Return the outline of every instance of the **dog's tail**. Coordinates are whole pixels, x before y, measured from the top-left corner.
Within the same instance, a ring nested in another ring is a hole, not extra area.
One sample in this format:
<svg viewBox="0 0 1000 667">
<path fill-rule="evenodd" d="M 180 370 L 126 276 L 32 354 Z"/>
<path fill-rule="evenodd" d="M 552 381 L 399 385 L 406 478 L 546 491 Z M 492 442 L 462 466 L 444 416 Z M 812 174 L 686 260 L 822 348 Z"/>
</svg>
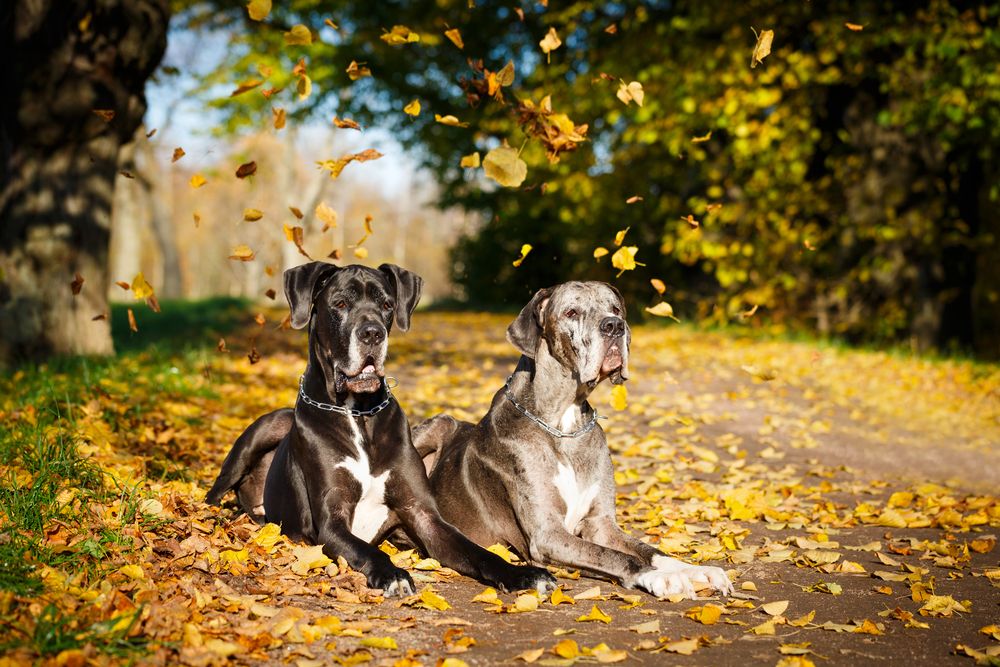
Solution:
<svg viewBox="0 0 1000 667">
<path fill-rule="evenodd" d="M 413 444 L 423 461 L 427 475 L 431 473 L 438 459 L 439 454 L 446 444 L 452 440 L 464 424 L 449 415 L 442 414 L 436 416 L 417 425 L 412 428 L 412 438 Z"/>
<path fill-rule="evenodd" d="M 218 506 L 226 493 L 231 489 L 238 488 L 242 480 L 248 475 L 252 473 L 267 453 L 275 449 L 292 427 L 294 420 L 294 410 L 286 407 L 261 416 L 239 436 L 223 463 L 220 473 L 205 499 L 208 504 Z"/>
</svg>

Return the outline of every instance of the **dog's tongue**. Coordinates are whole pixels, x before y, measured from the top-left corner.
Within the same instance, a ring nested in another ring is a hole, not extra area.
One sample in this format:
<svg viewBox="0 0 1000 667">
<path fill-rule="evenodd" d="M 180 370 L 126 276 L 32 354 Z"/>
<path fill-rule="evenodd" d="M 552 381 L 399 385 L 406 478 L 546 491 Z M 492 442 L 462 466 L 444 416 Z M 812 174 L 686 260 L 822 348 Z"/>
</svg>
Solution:
<svg viewBox="0 0 1000 667">
<path fill-rule="evenodd" d="M 601 370 L 605 373 L 609 373 L 614 370 L 620 368 L 622 364 L 622 356 L 619 348 L 615 345 L 608 350 L 602 364 Z"/>
<path fill-rule="evenodd" d="M 371 374 L 375 373 L 375 369 L 374 365 L 370 364 L 368 364 L 362 369 L 361 374 Z"/>
</svg>

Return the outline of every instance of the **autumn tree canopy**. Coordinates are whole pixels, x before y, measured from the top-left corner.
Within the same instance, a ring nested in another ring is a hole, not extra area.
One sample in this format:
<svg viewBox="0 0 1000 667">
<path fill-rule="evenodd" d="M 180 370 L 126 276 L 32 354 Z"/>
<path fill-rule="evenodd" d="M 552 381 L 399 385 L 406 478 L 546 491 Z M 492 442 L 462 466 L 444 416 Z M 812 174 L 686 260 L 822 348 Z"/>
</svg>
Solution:
<svg viewBox="0 0 1000 667">
<path fill-rule="evenodd" d="M 385 127 L 417 151 L 444 184 L 443 202 L 482 211 L 489 222 L 455 247 L 453 275 L 471 301 L 516 304 L 533 288 L 573 277 L 613 280 L 641 307 L 661 300 L 648 280 L 663 279 L 667 298 L 679 315 L 726 323 L 757 306 L 760 318 L 856 339 L 913 340 L 924 346 L 957 343 L 996 353 L 1000 210 L 996 158 L 1000 137 L 1000 8 L 984 2 L 687 3 L 601 3 L 387 2 L 369 3 L 254 0 L 248 8 L 239 3 L 187 3 L 179 8 L 183 26 L 230 29 L 229 58 L 206 85 L 227 84 L 240 94 L 213 102 L 225 110 L 231 129 L 311 116 Z M 488 152 L 503 144 L 515 149 L 527 172 L 504 187 L 489 178 Z M 616 233 L 627 228 L 620 248 L 634 249 L 635 270 L 612 266 Z M 534 247 L 519 267 L 511 265 L 525 243 Z"/>
</svg>

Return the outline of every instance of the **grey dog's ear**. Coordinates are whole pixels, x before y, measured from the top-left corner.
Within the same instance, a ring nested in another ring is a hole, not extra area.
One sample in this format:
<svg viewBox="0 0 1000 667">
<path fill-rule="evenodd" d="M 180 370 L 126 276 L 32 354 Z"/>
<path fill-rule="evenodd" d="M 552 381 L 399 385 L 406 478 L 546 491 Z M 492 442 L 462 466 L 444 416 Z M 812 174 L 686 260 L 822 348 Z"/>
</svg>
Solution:
<svg viewBox="0 0 1000 667">
<path fill-rule="evenodd" d="M 423 281 L 418 275 L 396 265 L 387 263 L 379 266 L 378 270 L 386 274 L 395 288 L 395 305 L 394 318 L 401 331 L 408 331 L 410 324 L 410 318 L 420 299 Z"/>
<path fill-rule="evenodd" d="M 543 320 L 542 312 L 552 292 L 552 288 L 542 288 L 535 293 L 533 297 L 507 329 L 507 340 L 523 354 L 529 357 L 534 358 L 541 333 Z"/>
<path fill-rule="evenodd" d="M 283 273 L 285 295 L 290 307 L 290 324 L 295 329 L 301 329 L 308 325 L 317 288 L 324 280 L 341 268 L 324 262 L 315 261 L 288 269 Z"/>
</svg>

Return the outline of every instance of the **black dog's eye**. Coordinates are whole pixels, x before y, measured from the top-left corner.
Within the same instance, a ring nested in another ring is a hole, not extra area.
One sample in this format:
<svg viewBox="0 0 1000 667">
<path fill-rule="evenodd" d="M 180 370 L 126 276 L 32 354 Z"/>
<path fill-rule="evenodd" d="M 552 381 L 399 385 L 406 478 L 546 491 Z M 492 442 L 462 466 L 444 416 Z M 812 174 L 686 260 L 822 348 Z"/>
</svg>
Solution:
<svg viewBox="0 0 1000 667">
<path fill-rule="evenodd" d="M 574 309 L 569 309 L 564 313 L 565 317 L 572 319 L 577 317 L 578 312 Z"/>
<path fill-rule="evenodd" d="M 387 312 L 393 309 L 393 304 L 388 301 L 384 301 L 382 305 L 382 309 Z"/>
<path fill-rule="evenodd" d="M 347 304 L 345 300 L 341 299 L 335 303 L 335 307 L 339 310 L 344 310 L 347 306 Z"/>
</svg>

